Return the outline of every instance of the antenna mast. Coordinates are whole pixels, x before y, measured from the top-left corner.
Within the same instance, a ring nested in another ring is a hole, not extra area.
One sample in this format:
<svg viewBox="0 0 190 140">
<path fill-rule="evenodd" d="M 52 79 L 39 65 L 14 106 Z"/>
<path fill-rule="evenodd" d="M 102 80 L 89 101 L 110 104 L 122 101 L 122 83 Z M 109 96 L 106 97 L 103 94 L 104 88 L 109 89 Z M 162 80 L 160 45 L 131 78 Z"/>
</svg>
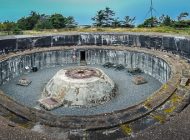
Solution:
<svg viewBox="0 0 190 140">
<path fill-rule="evenodd" d="M 153 1 L 151 0 L 150 13 L 151 11 L 151 18 L 153 18 L 153 9 L 154 11 L 153 5 Z"/>
<path fill-rule="evenodd" d="M 154 23 L 154 22 L 153 19 L 154 21 L 153 16 L 153 12 L 157 12 L 156 13 L 158 12 L 154 9 L 153 4 L 153 0 L 150 0 L 150 5 L 149 12 L 148 10 L 146 17 L 150 12 L 151 20 L 151 27 L 153 27 Z"/>
</svg>

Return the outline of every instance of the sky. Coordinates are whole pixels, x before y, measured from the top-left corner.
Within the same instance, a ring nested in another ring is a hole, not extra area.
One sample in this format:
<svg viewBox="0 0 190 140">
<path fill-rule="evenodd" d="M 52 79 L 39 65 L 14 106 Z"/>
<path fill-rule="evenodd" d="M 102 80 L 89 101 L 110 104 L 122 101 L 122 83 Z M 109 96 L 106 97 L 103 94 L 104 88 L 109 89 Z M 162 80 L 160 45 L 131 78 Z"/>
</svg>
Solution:
<svg viewBox="0 0 190 140">
<path fill-rule="evenodd" d="M 91 24 L 92 22 L 91 18 L 95 16 L 97 11 L 106 8 L 104 7 L 109 7 L 116 12 L 116 16 L 114 17 L 118 17 L 121 19 L 127 16 L 136 17 L 136 24 L 141 23 L 145 18 L 149 18 L 146 16 L 150 6 L 150 0 L 0 0 L 0 22 L 7 20 L 11 21 L 15 21 L 24 16 L 28 16 L 31 11 L 35 11 L 41 14 L 48 14 L 48 15 L 56 13 L 60 13 L 66 16 L 73 16 L 79 25 Z M 157 12 L 154 13 L 155 16 L 160 16 L 164 14 L 170 15 L 172 18 L 176 18 L 181 12 L 190 12 L 190 0 L 153 0 L 154 8 Z"/>
</svg>

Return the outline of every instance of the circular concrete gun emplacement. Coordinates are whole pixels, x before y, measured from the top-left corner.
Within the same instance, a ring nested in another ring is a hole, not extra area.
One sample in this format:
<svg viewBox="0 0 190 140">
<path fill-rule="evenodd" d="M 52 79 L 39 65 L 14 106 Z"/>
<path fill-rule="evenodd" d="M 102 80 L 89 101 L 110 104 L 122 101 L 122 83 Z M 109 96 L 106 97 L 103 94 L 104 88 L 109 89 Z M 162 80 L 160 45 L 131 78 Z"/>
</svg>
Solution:
<svg viewBox="0 0 190 140">
<path fill-rule="evenodd" d="M 159 128 L 158 124 L 162 125 L 178 114 L 183 112 L 189 104 L 190 98 L 190 67 L 189 63 L 190 49 L 190 41 L 189 37 L 158 34 L 154 35 L 142 33 L 78 33 L 80 34 L 36 36 L 24 36 L 6 37 L 0 38 L 0 87 L 2 91 L 0 94 L 0 121 L 5 119 L 10 122 L 7 127 L 15 127 L 18 131 L 27 130 L 26 135 L 30 130 L 53 136 L 53 139 L 59 138 L 72 139 L 120 139 L 137 136 L 139 132 L 144 132 L 148 131 L 148 127 Z M 179 123 L 183 122 L 187 120 L 180 119 Z M 23 126 L 18 128 L 15 124 Z M 40 100 L 41 106 L 38 105 Z M 156 131 L 161 134 L 161 131 Z"/>
<path fill-rule="evenodd" d="M 116 94 L 116 86 L 112 80 L 101 70 L 96 68 L 82 67 L 70 67 L 72 68 L 63 69 L 57 72 L 49 82 L 48 82 L 43 91 L 42 99 L 39 100 L 40 104 L 47 110 L 51 110 L 58 107 L 62 105 L 65 106 L 84 106 L 89 107 L 97 105 L 102 104 L 111 100 Z"/>
</svg>

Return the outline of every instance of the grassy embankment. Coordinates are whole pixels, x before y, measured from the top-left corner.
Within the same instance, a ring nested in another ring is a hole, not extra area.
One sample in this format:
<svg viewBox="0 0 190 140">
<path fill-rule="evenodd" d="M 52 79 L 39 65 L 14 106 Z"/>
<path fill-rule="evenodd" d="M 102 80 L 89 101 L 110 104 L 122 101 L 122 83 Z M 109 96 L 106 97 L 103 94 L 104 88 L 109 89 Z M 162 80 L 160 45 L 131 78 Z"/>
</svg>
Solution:
<svg viewBox="0 0 190 140">
<path fill-rule="evenodd" d="M 51 34 L 68 33 L 85 32 L 146 32 L 151 33 L 149 32 L 158 33 L 166 33 L 173 34 L 186 35 L 190 35 L 190 28 L 181 29 L 177 29 L 169 27 L 157 27 L 153 28 L 82 28 L 66 29 L 58 29 L 42 30 L 39 31 L 35 30 L 31 30 L 23 31 L 23 34 L 26 35 L 30 35 L 47 34 Z M 8 35 L 8 33 L 6 32 L 0 32 L 0 35 Z"/>
</svg>

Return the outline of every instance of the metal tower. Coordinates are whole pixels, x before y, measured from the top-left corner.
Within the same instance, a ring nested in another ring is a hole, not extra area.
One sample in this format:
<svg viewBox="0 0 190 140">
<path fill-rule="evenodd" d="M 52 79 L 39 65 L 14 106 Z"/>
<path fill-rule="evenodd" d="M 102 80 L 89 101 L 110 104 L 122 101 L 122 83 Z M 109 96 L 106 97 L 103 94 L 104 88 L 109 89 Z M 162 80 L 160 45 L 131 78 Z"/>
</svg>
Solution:
<svg viewBox="0 0 190 140">
<path fill-rule="evenodd" d="M 151 27 L 153 27 L 154 21 L 153 20 L 153 16 L 154 18 L 153 12 L 157 13 L 157 12 L 154 8 L 153 4 L 153 0 L 150 0 L 150 7 L 147 13 L 146 18 L 149 13 L 150 15 L 151 20 L 152 18 Z"/>
</svg>

